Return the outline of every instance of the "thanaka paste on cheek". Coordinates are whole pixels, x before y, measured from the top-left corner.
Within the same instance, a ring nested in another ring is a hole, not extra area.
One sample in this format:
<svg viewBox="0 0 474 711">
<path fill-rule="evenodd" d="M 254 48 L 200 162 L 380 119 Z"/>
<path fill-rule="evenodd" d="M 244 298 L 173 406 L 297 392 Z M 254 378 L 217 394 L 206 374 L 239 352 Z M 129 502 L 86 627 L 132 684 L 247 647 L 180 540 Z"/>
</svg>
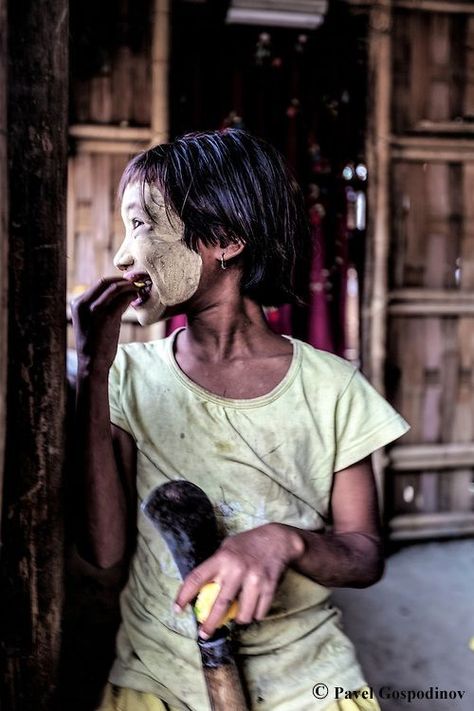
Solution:
<svg viewBox="0 0 474 711">
<path fill-rule="evenodd" d="M 143 305 L 151 307 L 146 322 L 150 323 L 150 317 L 157 321 L 162 315 L 165 307 L 177 305 L 185 302 L 195 293 L 198 287 L 202 270 L 202 260 L 199 254 L 189 249 L 183 241 L 184 225 L 176 215 L 168 217 L 163 206 L 163 199 L 160 192 L 153 186 L 146 189 L 145 196 L 146 206 L 153 218 L 153 223 L 148 234 L 144 234 L 136 240 L 136 264 L 142 264 L 149 274 L 158 295 L 159 304 L 152 298 Z"/>
<path fill-rule="evenodd" d="M 155 323 L 161 319 L 167 306 L 173 306 L 186 302 L 195 292 L 199 285 L 202 269 L 202 260 L 200 255 L 188 248 L 183 241 L 184 225 L 177 215 L 167 214 L 161 192 L 154 186 L 145 186 L 144 198 L 148 215 L 143 211 L 141 186 L 137 181 L 128 185 L 124 192 L 122 203 L 122 215 L 127 231 L 125 242 L 128 252 L 127 261 L 123 260 L 135 272 L 147 271 L 153 285 L 149 296 L 143 305 L 137 307 L 136 312 L 139 323 L 144 326 Z M 133 231 L 131 223 L 132 219 L 139 219 L 143 224 Z M 122 260 L 115 258 L 116 266 Z"/>
</svg>

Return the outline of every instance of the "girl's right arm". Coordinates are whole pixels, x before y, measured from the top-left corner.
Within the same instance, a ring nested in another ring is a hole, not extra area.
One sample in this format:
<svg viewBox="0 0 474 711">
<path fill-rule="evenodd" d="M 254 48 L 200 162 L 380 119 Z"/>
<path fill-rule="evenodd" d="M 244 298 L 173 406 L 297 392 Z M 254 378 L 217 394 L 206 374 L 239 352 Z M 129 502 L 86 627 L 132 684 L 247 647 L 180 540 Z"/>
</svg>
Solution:
<svg viewBox="0 0 474 711">
<path fill-rule="evenodd" d="M 72 312 L 78 360 L 75 435 L 75 461 L 79 486 L 79 550 L 86 559 L 100 568 L 107 568 L 122 562 L 127 556 L 133 531 L 133 499 L 136 451 L 132 436 L 109 423 L 108 374 L 116 355 L 122 314 L 137 294 L 136 286 L 121 277 L 105 278 L 72 303 Z"/>
</svg>

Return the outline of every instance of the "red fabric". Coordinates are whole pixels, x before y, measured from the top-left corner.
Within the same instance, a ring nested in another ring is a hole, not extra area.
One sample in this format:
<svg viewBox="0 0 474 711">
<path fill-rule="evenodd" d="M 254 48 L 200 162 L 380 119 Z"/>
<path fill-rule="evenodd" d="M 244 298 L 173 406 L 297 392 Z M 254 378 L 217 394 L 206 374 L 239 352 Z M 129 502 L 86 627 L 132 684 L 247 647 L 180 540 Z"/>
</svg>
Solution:
<svg viewBox="0 0 474 711">
<path fill-rule="evenodd" d="M 267 310 L 266 315 L 267 320 L 271 328 L 275 333 L 287 335 L 292 335 L 292 306 L 287 304 L 280 307 Z"/>
<path fill-rule="evenodd" d="M 172 333 L 177 329 L 181 327 L 186 326 L 187 321 L 186 316 L 183 314 L 172 317 L 165 322 L 165 329 L 166 337 Z"/>
<path fill-rule="evenodd" d="M 330 311 L 328 299 L 327 279 L 325 271 L 325 243 L 320 212 L 315 204 L 310 211 L 310 220 L 313 245 L 313 250 L 310 274 L 309 304 L 308 317 L 307 340 L 313 346 L 320 349 L 333 352 L 334 346 L 330 317 Z"/>
</svg>

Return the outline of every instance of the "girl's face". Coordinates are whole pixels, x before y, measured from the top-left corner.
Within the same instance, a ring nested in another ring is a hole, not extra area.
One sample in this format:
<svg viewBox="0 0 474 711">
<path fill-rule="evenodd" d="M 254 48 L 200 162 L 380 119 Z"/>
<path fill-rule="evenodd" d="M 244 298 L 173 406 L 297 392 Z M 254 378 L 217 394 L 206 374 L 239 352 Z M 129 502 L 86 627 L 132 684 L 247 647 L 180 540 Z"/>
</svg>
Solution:
<svg viewBox="0 0 474 711">
<path fill-rule="evenodd" d="M 136 309 L 139 322 L 143 325 L 149 325 L 161 319 L 167 307 L 184 303 L 196 292 L 201 278 L 202 266 L 201 256 L 187 247 L 183 241 L 184 225 L 178 216 L 167 216 L 162 193 L 154 186 L 146 185 L 144 194 L 146 206 L 152 218 L 144 210 L 141 205 L 142 189 L 138 182 L 133 182 L 126 187 L 122 200 L 121 213 L 125 228 L 125 238 L 114 259 L 114 265 L 125 272 L 124 277 L 132 281 L 145 284 L 140 290 L 139 296 L 132 304 Z"/>
</svg>

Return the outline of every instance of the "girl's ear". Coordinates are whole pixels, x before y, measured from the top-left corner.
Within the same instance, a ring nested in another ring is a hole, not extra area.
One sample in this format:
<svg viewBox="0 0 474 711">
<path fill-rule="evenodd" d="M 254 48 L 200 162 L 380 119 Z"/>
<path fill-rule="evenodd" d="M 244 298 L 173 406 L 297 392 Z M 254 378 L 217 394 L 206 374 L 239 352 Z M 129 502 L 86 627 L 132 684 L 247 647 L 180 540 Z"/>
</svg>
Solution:
<svg viewBox="0 0 474 711">
<path fill-rule="evenodd" d="M 237 241 L 229 242 L 229 244 L 225 246 L 219 246 L 219 245 L 214 248 L 214 255 L 217 260 L 221 261 L 223 256 L 225 260 L 230 260 L 240 255 L 243 251 L 245 247 L 245 243 L 239 240 Z"/>
</svg>

